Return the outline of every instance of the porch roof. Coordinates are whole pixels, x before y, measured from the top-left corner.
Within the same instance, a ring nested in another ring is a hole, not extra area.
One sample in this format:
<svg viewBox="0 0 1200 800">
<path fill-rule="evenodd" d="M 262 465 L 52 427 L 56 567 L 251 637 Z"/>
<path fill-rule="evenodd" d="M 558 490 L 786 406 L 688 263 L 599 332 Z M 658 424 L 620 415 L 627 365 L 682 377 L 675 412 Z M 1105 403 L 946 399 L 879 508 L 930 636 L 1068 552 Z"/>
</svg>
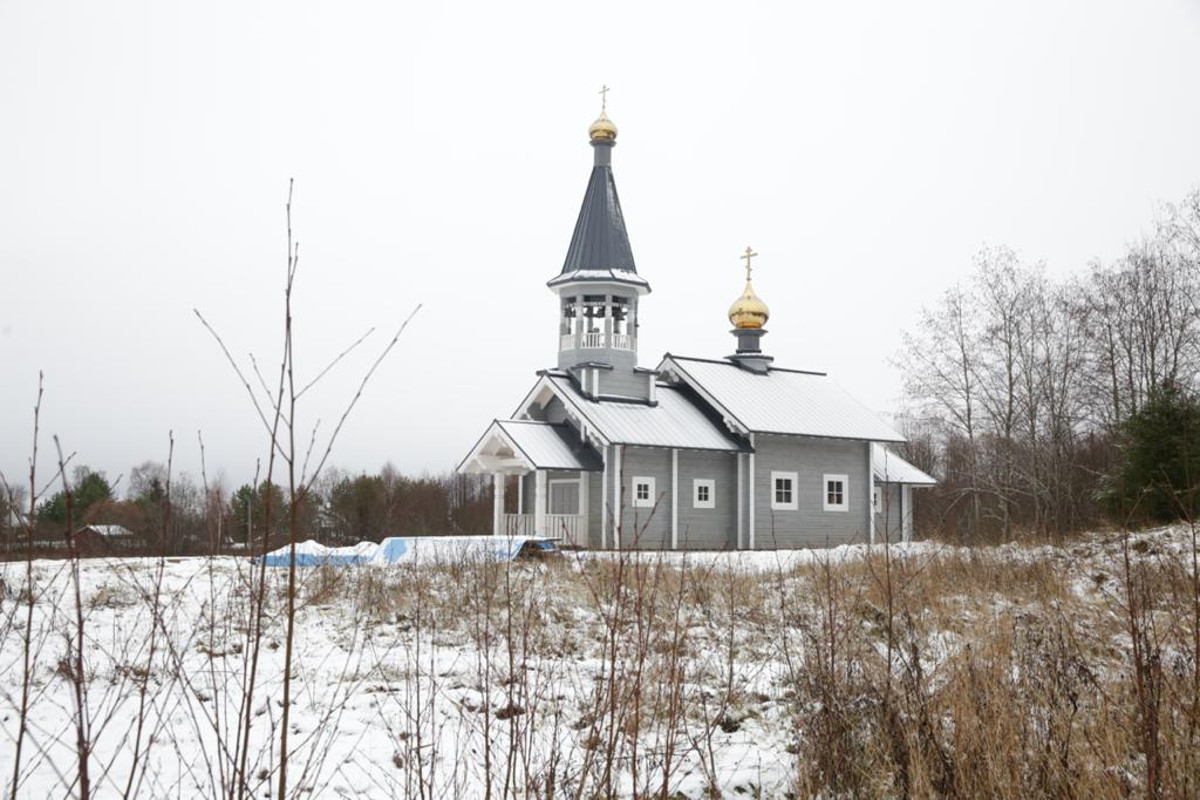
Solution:
<svg viewBox="0 0 1200 800">
<path fill-rule="evenodd" d="M 937 484 L 935 479 L 889 450 L 880 445 L 874 444 L 873 451 L 874 481 L 880 483 L 890 483 L 930 486 Z"/>
<path fill-rule="evenodd" d="M 603 468 L 602 460 L 592 448 L 579 440 L 579 436 L 568 425 L 526 420 L 494 420 L 459 467 L 460 471 L 475 472 L 544 470 L 598 471 Z"/>
<path fill-rule="evenodd" d="M 603 466 L 601 458 L 591 447 L 580 441 L 579 436 L 568 425 L 524 420 L 497 420 L 496 425 L 500 427 L 530 460 L 536 469 L 550 469 L 596 471 L 602 470 Z"/>
</svg>

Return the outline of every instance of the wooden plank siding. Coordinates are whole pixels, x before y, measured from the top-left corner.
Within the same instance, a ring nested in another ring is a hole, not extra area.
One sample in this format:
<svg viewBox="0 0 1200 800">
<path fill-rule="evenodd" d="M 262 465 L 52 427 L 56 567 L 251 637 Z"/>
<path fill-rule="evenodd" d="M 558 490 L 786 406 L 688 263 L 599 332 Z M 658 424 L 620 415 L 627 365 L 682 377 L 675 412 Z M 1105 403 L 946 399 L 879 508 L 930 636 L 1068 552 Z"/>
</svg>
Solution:
<svg viewBox="0 0 1200 800">
<path fill-rule="evenodd" d="M 650 448 L 627 446 L 623 448 L 621 462 L 621 495 L 623 508 L 619 510 L 621 514 L 621 543 L 623 547 L 635 547 L 639 549 L 670 549 L 671 517 L 671 450 L 664 448 Z M 650 477 L 654 479 L 656 508 L 634 506 L 633 481 L 634 477 Z"/>
<path fill-rule="evenodd" d="M 876 514 L 876 543 L 882 543 L 886 540 L 894 543 L 902 541 L 903 523 L 902 487 L 898 484 L 879 484 L 880 504 Z"/>
<path fill-rule="evenodd" d="M 831 546 L 844 543 L 868 541 L 871 509 L 871 486 L 869 459 L 869 442 L 756 434 L 754 505 L 755 549 L 772 549 Z M 771 506 L 773 491 L 770 475 L 774 471 L 797 473 L 797 510 L 773 510 Z M 825 474 L 845 474 L 848 478 L 847 490 L 849 507 L 847 511 L 824 511 L 824 478 Z"/>
<path fill-rule="evenodd" d="M 724 550 L 736 548 L 737 480 L 737 453 L 679 450 L 678 549 Z M 696 479 L 713 480 L 713 509 L 695 507 L 694 483 Z"/>
<path fill-rule="evenodd" d="M 817 547 L 869 541 L 873 484 L 870 478 L 869 443 L 861 441 L 755 434 L 754 487 L 750 488 L 750 456 L 742 457 L 741 519 L 742 547 L 749 547 L 751 507 L 753 502 L 754 549 Z M 678 449 L 678 498 L 672 498 L 672 449 L 626 445 L 620 448 L 620 508 L 614 506 L 613 473 L 595 472 L 585 474 L 589 498 L 586 509 L 587 547 L 616 547 L 615 535 L 602 536 L 604 518 L 612 527 L 616 513 L 621 515 L 621 546 L 649 550 L 672 549 L 672 506 L 675 501 L 678 550 L 735 550 L 739 545 L 738 453 Z M 884 493 L 880 511 L 874 516 L 878 542 L 886 531 L 891 541 L 901 541 L 902 530 L 902 490 L 894 484 Z M 772 510 L 772 472 L 796 472 L 796 510 Z M 847 475 L 848 511 L 824 510 L 824 476 L 830 474 Z M 634 506 L 634 478 L 644 476 L 654 478 L 657 509 Z M 694 480 L 712 480 L 714 508 L 696 508 Z M 518 513 L 532 513 L 536 494 L 534 472 L 522 476 L 524 502 Z M 562 417 L 563 409 L 556 399 L 547 408 L 547 418 Z M 548 480 L 578 477 L 578 473 L 549 471 Z M 614 446 L 607 451 L 609 467 L 614 463 Z"/>
</svg>

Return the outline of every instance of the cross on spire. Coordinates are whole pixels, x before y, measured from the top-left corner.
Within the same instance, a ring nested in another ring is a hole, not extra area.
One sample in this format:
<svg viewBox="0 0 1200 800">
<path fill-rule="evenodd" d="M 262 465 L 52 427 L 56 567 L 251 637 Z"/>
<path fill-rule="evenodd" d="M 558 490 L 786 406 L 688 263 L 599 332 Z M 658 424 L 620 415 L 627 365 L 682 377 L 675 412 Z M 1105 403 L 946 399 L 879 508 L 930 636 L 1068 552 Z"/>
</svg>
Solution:
<svg viewBox="0 0 1200 800">
<path fill-rule="evenodd" d="M 602 114 L 606 114 L 606 96 L 610 89 L 607 85 L 603 85 L 599 93 L 602 97 Z"/>
<path fill-rule="evenodd" d="M 752 248 L 748 246 L 741 257 L 746 263 L 746 278 L 748 282 L 750 281 L 752 268 L 751 263 L 751 259 L 758 256 L 758 254 L 752 250 Z"/>
</svg>

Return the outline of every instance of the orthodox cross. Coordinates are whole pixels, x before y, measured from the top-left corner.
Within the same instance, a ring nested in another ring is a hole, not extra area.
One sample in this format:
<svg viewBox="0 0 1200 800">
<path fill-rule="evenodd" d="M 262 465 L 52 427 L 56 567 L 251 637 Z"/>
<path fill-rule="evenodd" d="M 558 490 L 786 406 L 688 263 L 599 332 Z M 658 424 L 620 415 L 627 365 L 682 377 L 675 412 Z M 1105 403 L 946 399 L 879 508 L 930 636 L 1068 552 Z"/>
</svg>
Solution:
<svg viewBox="0 0 1200 800">
<path fill-rule="evenodd" d="M 607 85 L 602 85 L 602 89 L 598 92 L 602 97 L 602 114 L 606 113 L 606 96 L 610 89 Z"/>
<path fill-rule="evenodd" d="M 746 262 L 746 276 L 748 283 L 751 278 L 751 259 L 759 255 L 751 249 L 748 245 L 742 257 Z"/>
</svg>

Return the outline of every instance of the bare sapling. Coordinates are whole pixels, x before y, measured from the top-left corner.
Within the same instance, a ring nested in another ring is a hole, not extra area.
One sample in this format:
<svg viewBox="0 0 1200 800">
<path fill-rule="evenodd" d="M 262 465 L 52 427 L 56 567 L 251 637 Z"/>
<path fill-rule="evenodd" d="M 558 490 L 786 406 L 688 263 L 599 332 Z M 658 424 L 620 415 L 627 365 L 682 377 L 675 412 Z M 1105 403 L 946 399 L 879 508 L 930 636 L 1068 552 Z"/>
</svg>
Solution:
<svg viewBox="0 0 1200 800">
<path fill-rule="evenodd" d="M 85 618 L 80 575 L 80 555 L 74 528 L 73 492 L 66 474 L 66 464 L 58 437 L 54 439 L 65 507 L 65 533 L 69 555 L 71 587 L 73 591 L 74 615 L 74 626 L 73 636 L 66 636 L 67 652 L 64 660 L 71 685 L 74 704 L 74 723 L 78 772 L 77 776 L 80 800 L 87 800 L 91 796 L 90 759 L 92 744 L 90 733 L 90 710 L 88 704 L 88 680 L 84 660 L 85 638 Z"/>
<path fill-rule="evenodd" d="M 40 412 L 43 393 L 43 375 L 39 372 L 37 394 L 33 410 L 33 434 L 28 476 L 28 511 L 20 521 L 24 544 L 24 576 L 23 595 L 26 602 L 26 611 L 22 642 L 22 661 L 21 684 L 17 731 L 15 739 L 13 771 L 9 796 L 15 798 L 21 783 L 22 751 L 28 729 L 28 715 L 34 663 L 33 642 L 33 628 L 36 592 L 33 565 L 34 532 L 36 525 L 37 502 L 39 494 L 36 482 Z M 15 494 L 4 480 L 6 492 L 12 505 Z"/>
<path fill-rule="evenodd" d="M 133 754 L 122 797 L 126 799 L 136 796 L 135 787 L 139 785 L 146 769 L 146 765 L 153 742 L 153 737 L 147 738 L 143 746 L 143 734 L 147 718 L 147 700 L 149 685 L 153 673 L 157 651 L 159 630 L 162 626 L 162 593 L 171 518 L 171 477 L 174 458 L 174 441 L 173 432 L 168 433 L 168 453 L 165 482 L 160 510 L 160 534 L 159 551 L 149 597 L 150 613 L 150 631 L 145 666 L 139 674 L 135 673 L 138 699 L 133 735 Z"/>
<path fill-rule="evenodd" d="M 247 635 L 250 664 L 239 715 L 241 737 L 236 752 L 236 797 L 241 800 L 247 792 L 247 763 L 262 644 L 267 585 L 266 556 L 270 547 L 272 505 L 277 459 L 281 462 L 287 478 L 287 546 L 289 554 L 285 594 L 282 705 L 279 723 L 279 747 L 275 778 L 278 800 L 288 797 L 289 741 L 297 603 L 297 574 L 296 551 L 300 524 L 299 511 L 320 475 L 345 424 L 374 373 L 394 348 L 421 305 L 413 309 L 365 372 L 340 417 L 310 473 L 309 460 L 316 446 L 319 421 L 314 425 L 307 449 L 298 445 L 298 400 L 370 335 L 370 330 L 338 355 L 307 384 L 298 383 L 295 368 L 293 296 L 299 261 L 299 243 L 294 239 L 292 225 L 293 181 L 289 181 L 286 215 L 286 261 L 282 347 L 276 383 L 269 389 L 252 356 L 251 363 L 270 411 L 269 419 L 258 393 L 215 330 L 197 310 L 196 315 L 217 342 L 251 400 L 267 435 L 269 452 L 266 474 L 262 546 L 253 588 L 252 621 Z"/>
</svg>

